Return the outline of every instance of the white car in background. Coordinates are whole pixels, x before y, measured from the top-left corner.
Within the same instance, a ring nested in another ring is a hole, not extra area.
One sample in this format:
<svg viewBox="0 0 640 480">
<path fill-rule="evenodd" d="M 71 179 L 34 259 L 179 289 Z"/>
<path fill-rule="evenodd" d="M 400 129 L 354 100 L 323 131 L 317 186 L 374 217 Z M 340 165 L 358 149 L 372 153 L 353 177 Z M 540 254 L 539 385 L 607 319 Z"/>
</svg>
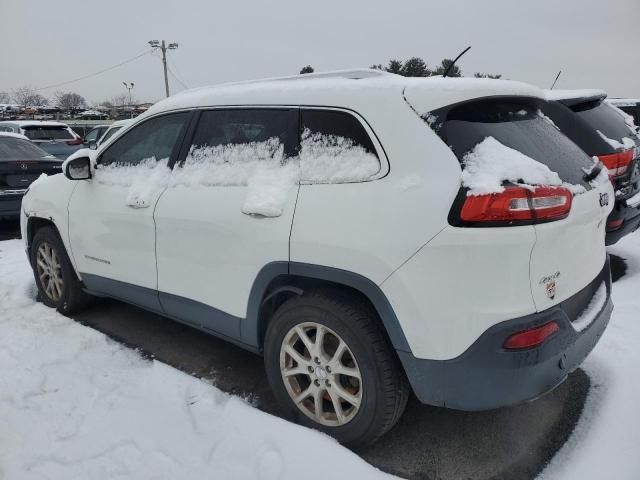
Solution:
<svg viewBox="0 0 640 480">
<path fill-rule="evenodd" d="M 615 196 L 605 171 L 538 113 L 545 96 L 539 89 L 518 82 L 461 78 L 410 79 L 367 69 L 189 90 L 156 104 L 118 136 L 95 151 L 80 151 L 65 163 L 65 174 L 37 181 L 24 198 L 21 227 L 41 301 L 67 315 L 83 307 L 92 295 L 113 297 L 185 323 L 264 356 L 266 372 L 277 399 L 293 418 L 355 447 L 373 443 L 399 420 L 411 389 L 422 403 L 464 410 L 485 410 L 530 400 L 556 387 L 580 364 L 604 332 L 612 310 L 609 265 L 604 243 L 605 224 Z"/>
<path fill-rule="evenodd" d="M 63 160 L 76 151 L 82 148 L 83 144 L 82 138 L 67 125 L 63 123 L 51 121 L 25 120 L 16 120 L 12 121 L 4 121 L 0 122 L 0 131 L 22 134 L 46 152 L 58 158 Z"/>
</svg>

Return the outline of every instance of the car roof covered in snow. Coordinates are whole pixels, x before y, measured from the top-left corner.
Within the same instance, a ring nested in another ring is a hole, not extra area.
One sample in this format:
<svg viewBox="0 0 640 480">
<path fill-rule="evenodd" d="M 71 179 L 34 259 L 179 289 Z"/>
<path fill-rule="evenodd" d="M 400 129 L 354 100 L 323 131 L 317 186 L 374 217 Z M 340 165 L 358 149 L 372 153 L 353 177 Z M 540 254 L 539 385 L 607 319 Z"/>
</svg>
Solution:
<svg viewBox="0 0 640 480">
<path fill-rule="evenodd" d="M 567 106 L 570 106 L 590 101 L 598 100 L 602 100 L 606 98 L 607 94 L 605 91 L 597 89 L 574 89 L 570 90 L 544 90 L 544 93 L 547 100 L 557 101 Z"/>
<path fill-rule="evenodd" d="M 614 105 L 619 107 L 622 106 L 624 107 L 629 106 L 635 106 L 640 105 L 640 99 L 636 98 L 637 99 L 631 98 L 607 98 L 608 102 Z"/>
<path fill-rule="evenodd" d="M 25 136 L 24 135 L 11 132 L 4 132 L 0 131 L 0 138 L 3 137 L 9 137 L 16 138 L 29 141 L 29 139 Z"/>
<path fill-rule="evenodd" d="M 67 127 L 67 125 L 63 123 L 59 122 L 51 121 L 29 120 L 17 120 L 13 121 L 0 122 L 0 123 L 11 124 L 16 125 L 20 127 L 31 126 L 58 126 Z"/>
<path fill-rule="evenodd" d="M 445 106 L 471 99 L 494 96 L 524 96 L 544 98 L 542 91 L 536 87 L 524 83 L 502 80 L 467 78 L 445 78 L 441 77 L 409 78 L 376 70 L 362 69 L 299 75 L 292 77 L 275 78 L 203 87 L 185 91 L 155 104 L 143 116 L 153 115 L 162 112 L 179 109 L 213 106 L 269 105 L 289 105 L 330 106 L 357 109 L 371 107 L 380 108 L 380 104 L 386 101 L 397 101 L 404 95 L 411 105 L 421 114 Z"/>
</svg>

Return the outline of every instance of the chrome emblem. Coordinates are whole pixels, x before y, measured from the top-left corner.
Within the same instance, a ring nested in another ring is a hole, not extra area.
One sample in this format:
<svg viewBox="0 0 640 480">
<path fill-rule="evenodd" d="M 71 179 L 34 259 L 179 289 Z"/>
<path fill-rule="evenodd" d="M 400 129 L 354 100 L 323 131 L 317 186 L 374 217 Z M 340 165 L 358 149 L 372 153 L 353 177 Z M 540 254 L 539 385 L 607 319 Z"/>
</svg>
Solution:
<svg viewBox="0 0 640 480">
<path fill-rule="evenodd" d="M 20 166 L 20 167 L 22 170 L 26 170 L 28 167 L 28 165 L 24 163 L 23 162 Z"/>
<path fill-rule="evenodd" d="M 599 202 L 601 207 L 607 206 L 609 203 L 609 194 L 607 193 L 600 193 L 600 195 Z"/>
</svg>

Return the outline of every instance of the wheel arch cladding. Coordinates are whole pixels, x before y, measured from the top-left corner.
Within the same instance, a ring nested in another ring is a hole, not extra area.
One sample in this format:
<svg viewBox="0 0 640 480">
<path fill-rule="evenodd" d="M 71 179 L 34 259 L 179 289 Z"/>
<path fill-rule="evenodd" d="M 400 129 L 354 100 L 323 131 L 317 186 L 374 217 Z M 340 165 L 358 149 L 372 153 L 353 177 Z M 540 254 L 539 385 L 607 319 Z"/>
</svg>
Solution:
<svg viewBox="0 0 640 480">
<path fill-rule="evenodd" d="M 44 227 L 53 227 L 60 237 L 60 233 L 54 222 L 50 219 L 39 217 L 32 216 L 28 218 L 27 223 L 27 245 L 30 247 L 37 232 L 39 230 Z"/>
<path fill-rule="evenodd" d="M 381 320 L 385 331 L 394 349 L 407 352 L 411 352 L 403 331 L 391 305 L 382 291 L 374 282 L 363 276 L 353 272 L 325 266 L 293 262 L 274 262 L 263 267 L 257 276 L 250 293 L 246 319 L 241 330 L 242 341 L 247 344 L 257 346 L 262 351 L 265 332 L 272 313 L 285 301 L 293 296 L 302 295 L 307 290 L 325 287 L 334 287 L 347 288 L 360 295 L 371 304 Z"/>
</svg>

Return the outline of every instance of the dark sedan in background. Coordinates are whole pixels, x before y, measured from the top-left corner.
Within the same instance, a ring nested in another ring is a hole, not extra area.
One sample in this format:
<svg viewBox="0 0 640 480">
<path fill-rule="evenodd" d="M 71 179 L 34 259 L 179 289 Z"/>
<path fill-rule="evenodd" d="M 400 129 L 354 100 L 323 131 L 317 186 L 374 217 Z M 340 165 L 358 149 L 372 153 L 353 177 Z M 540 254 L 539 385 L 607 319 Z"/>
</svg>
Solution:
<svg viewBox="0 0 640 480">
<path fill-rule="evenodd" d="M 22 198 L 31 183 L 43 173 L 50 175 L 60 173 L 63 161 L 49 154 L 28 140 L 24 135 L 0 132 L 0 218 L 15 218 L 19 217 Z"/>
</svg>

